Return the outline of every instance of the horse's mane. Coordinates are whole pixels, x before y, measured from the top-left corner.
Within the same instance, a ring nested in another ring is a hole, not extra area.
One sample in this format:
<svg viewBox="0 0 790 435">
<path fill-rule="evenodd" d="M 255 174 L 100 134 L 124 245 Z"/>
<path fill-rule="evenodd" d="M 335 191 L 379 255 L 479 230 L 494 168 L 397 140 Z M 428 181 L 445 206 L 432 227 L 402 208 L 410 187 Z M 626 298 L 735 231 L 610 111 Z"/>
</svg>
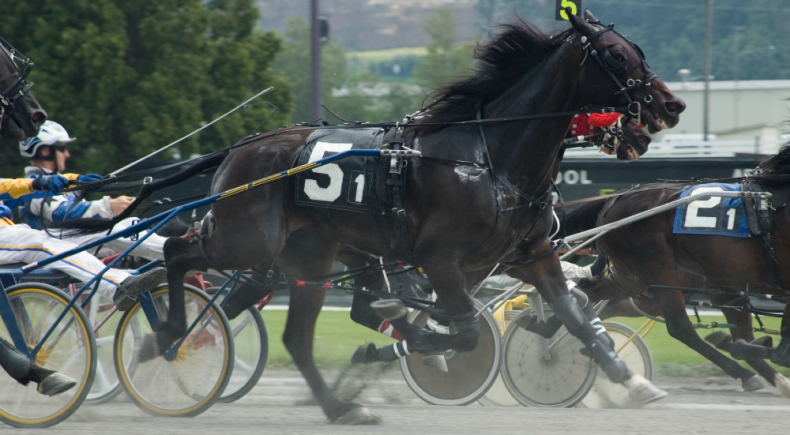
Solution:
<svg viewBox="0 0 790 435">
<path fill-rule="evenodd" d="M 553 52 L 566 33 L 570 33 L 572 28 L 552 37 L 546 34 L 534 25 L 516 15 L 512 23 L 498 25 L 503 31 L 491 40 L 477 45 L 474 56 L 477 62 L 473 73 L 467 77 L 451 82 L 439 87 L 430 96 L 436 101 L 430 107 L 426 121 L 432 123 L 454 122 L 471 119 L 477 107 L 494 100 L 505 92 L 518 81 L 544 61 L 549 54 Z"/>
<path fill-rule="evenodd" d="M 785 144 L 776 155 L 775 154 L 759 164 L 759 168 L 762 174 L 766 175 L 770 174 L 777 175 L 783 175 L 790 174 L 790 144 Z"/>
</svg>

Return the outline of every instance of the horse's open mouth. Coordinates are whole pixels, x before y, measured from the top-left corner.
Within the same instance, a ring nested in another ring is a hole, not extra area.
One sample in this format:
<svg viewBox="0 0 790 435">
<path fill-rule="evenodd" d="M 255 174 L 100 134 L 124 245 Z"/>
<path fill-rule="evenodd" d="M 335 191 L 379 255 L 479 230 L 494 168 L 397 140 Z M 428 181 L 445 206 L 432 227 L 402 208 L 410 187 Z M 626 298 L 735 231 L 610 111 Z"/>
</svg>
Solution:
<svg viewBox="0 0 790 435">
<path fill-rule="evenodd" d="M 648 131 L 652 134 L 656 133 L 669 128 L 666 121 L 656 112 L 652 106 L 648 105 L 642 112 L 643 120 L 648 127 Z"/>
</svg>

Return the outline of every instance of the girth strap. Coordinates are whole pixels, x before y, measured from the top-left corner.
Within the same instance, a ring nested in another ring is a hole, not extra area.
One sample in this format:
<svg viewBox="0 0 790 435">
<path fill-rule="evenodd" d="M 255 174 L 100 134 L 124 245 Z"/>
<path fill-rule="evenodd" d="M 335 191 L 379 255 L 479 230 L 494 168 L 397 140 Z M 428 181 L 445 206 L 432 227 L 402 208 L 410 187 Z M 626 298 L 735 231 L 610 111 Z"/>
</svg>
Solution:
<svg viewBox="0 0 790 435">
<path fill-rule="evenodd" d="M 765 252 L 767 272 L 767 281 L 770 286 L 777 288 L 782 288 L 779 282 L 777 272 L 777 265 L 774 248 L 772 247 L 770 235 L 773 228 L 773 218 L 771 209 L 771 205 L 766 198 L 755 196 L 747 196 L 742 199 L 744 212 L 746 216 L 751 236 L 760 238 Z M 762 192 L 764 191 L 758 182 L 747 178 L 741 182 L 743 192 Z"/>
<path fill-rule="evenodd" d="M 410 264 L 415 264 L 409 242 L 407 216 L 402 201 L 401 197 L 405 189 L 405 168 L 408 163 L 408 159 L 391 155 L 389 169 L 386 176 L 386 187 L 388 195 L 392 202 L 392 207 L 389 214 L 393 224 L 395 239 L 395 249 L 399 251 L 404 260 Z M 394 150 L 401 150 L 405 141 L 401 127 L 393 129 L 395 134 L 387 141 L 385 136 L 386 143 L 382 146 Z"/>
</svg>

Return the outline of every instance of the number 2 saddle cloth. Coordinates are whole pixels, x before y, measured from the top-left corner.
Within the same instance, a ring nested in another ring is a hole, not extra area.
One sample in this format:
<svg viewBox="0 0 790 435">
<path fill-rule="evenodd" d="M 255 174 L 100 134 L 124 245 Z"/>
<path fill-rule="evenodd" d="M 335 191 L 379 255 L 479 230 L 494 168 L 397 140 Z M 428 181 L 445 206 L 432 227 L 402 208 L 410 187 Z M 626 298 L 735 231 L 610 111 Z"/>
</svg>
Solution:
<svg viewBox="0 0 790 435">
<path fill-rule="evenodd" d="M 749 226 L 745 212 L 743 201 L 739 198 L 710 197 L 709 199 L 700 200 L 676 207 L 673 233 L 682 234 L 701 234 L 740 237 L 745 238 L 750 236 Z M 734 192 L 741 191 L 742 185 L 738 183 L 710 183 L 685 187 L 679 198 L 685 198 L 693 194 L 708 192 Z"/>
<path fill-rule="evenodd" d="M 380 213 L 382 206 L 377 189 L 377 173 L 381 172 L 380 157 L 351 156 L 296 175 L 295 191 L 295 201 L 297 205 L 350 211 L 365 213 Z M 319 160 L 341 152 L 353 149 L 380 149 L 382 142 L 384 130 L 379 128 L 318 130 L 311 135 L 297 157 L 296 166 Z"/>
</svg>

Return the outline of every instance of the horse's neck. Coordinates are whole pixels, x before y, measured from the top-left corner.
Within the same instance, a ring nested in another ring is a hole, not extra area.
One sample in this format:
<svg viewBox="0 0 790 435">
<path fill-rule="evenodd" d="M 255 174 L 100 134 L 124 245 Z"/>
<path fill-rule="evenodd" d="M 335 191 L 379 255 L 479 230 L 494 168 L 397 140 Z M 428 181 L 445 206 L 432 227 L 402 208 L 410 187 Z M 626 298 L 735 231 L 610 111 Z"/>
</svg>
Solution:
<svg viewBox="0 0 790 435">
<path fill-rule="evenodd" d="M 567 132 L 571 117 L 554 117 L 539 120 L 504 123 L 498 126 L 486 127 L 486 134 L 493 164 L 496 171 L 522 190 L 529 194 L 539 195 L 550 185 L 551 171 L 557 159 L 560 145 Z M 574 100 L 579 60 L 571 53 L 562 53 L 572 47 L 565 46 L 560 48 L 540 67 L 534 70 L 502 96 L 485 107 L 483 117 L 490 118 L 536 114 L 548 114 L 578 109 Z"/>
</svg>

